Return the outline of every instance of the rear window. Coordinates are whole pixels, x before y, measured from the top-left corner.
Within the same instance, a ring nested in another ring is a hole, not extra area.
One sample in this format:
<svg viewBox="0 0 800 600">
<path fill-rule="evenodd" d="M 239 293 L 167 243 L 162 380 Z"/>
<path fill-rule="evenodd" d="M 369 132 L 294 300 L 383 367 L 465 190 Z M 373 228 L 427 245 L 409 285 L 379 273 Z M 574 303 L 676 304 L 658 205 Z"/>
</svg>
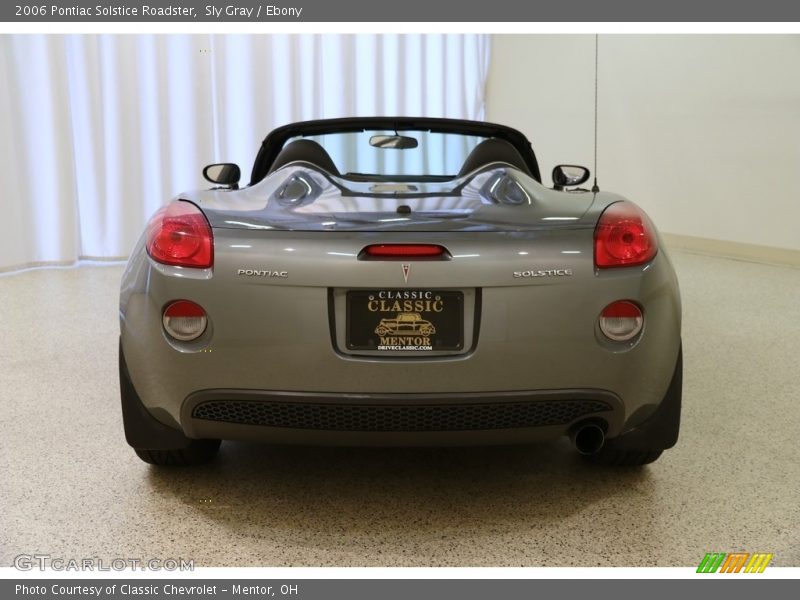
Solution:
<svg viewBox="0 0 800 600">
<path fill-rule="evenodd" d="M 361 132 L 336 133 L 303 137 L 323 145 L 343 177 L 354 180 L 374 180 L 383 179 L 424 181 L 452 179 L 458 174 L 468 155 L 485 138 L 454 133 L 443 133 L 424 131 L 369 130 Z M 299 138 L 287 139 L 288 144 Z"/>
</svg>

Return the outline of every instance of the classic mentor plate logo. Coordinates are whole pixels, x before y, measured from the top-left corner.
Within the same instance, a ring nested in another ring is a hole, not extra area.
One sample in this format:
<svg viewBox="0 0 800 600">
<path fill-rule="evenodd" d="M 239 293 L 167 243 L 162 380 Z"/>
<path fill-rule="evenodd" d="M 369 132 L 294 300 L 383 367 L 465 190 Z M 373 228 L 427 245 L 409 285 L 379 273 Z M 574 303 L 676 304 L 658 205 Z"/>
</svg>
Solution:
<svg viewBox="0 0 800 600">
<path fill-rule="evenodd" d="M 352 291 L 348 293 L 348 348 L 353 349 L 388 351 L 419 352 L 442 350 L 460 350 L 463 346 L 463 293 L 458 291 L 412 290 L 390 290 Z"/>
<path fill-rule="evenodd" d="M 382 318 L 373 332 L 381 338 L 377 350 L 405 349 L 420 350 L 433 350 L 431 336 L 436 333 L 436 328 L 431 321 L 423 318 L 422 313 L 433 315 L 444 311 L 444 302 L 441 296 L 429 291 L 403 292 L 379 291 L 376 296 L 370 294 L 367 309 L 371 312 L 383 315 L 391 312 L 391 316 Z"/>
</svg>

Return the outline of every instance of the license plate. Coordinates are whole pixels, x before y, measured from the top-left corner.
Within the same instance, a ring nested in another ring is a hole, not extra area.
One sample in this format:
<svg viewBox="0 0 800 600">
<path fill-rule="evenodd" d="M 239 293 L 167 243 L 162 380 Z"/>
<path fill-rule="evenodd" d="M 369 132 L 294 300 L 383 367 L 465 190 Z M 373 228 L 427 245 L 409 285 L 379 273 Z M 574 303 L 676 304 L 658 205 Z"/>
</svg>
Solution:
<svg viewBox="0 0 800 600">
<path fill-rule="evenodd" d="M 360 290 L 347 292 L 347 348 L 353 350 L 420 353 L 436 351 L 452 351 L 463 349 L 463 293 L 452 291 L 418 290 L 386 290 Z"/>
</svg>

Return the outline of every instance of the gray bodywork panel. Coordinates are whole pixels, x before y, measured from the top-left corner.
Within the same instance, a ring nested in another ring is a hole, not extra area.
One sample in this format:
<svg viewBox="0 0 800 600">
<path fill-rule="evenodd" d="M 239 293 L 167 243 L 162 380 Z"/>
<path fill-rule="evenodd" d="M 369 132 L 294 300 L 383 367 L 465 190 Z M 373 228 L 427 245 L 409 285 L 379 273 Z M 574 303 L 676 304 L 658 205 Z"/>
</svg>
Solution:
<svg viewBox="0 0 800 600">
<path fill-rule="evenodd" d="M 556 192 L 501 164 L 453 183 L 419 186 L 418 194 L 376 194 L 352 189 L 345 195 L 331 178 L 303 164 L 286 167 L 252 187 L 237 191 L 211 190 L 179 195 L 202 208 L 214 229 L 214 268 L 202 270 L 163 266 L 149 258 L 140 239 L 123 276 L 120 306 L 122 348 L 135 389 L 145 406 L 161 421 L 199 436 L 182 422 L 182 408 L 187 397 L 204 390 L 223 389 L 342 394 L 420 394 L 487 393 L 569 389 L 604 390 L 621 399 L 607 434 L 613 437 L 639 424 L 658 406 L 669 384 L 679 351 L 681 312 L 677 278 L 661 243 L 653 261 L 637 267 L 596 270 L 593 261 L 593 231 L 599 215 L 610 204 L 622 199 L 612 193 Z M 416 355 L 349 351 L 344 345 L 346 291 L 362 289 L 462 291 L 465 296 L 465 347 L 457 351 Z M 605 306 L 618 299 L 631 299 L 644 307 L 644 330 L 633 344 L 612 344 L 600 334 L 596 320 Z M 209 327 L 199 340 L 185 344 L 167 338 L 160 323 L 164 305 L 180 297 L 200 303 L 209 315 Z M 407 282 L 399 261 L 358 261 L 364 246 L 379 243 L 436 243 L 447 248 L 449 261 L 410 261 Z M 319 185 L 314 201 L 288 206 L 277 201 L 276 193 L 300 172 Z M 486 183 L 493 178 L 511 177 L 523 187 L 529 201 L 512 205 L 487 195 Z M 565 428 L 540 428 L 541 439 L 563 434 Z M 399 221 L 398 204 L 409 205 L 413 219 Z M 231 437 L 230 427 L 219 426 L 219 437 Z M 255 429 L 249 427 L 242 437 L 253 438 Z"/>
<path fill-rule="evenodd" d="M 590 208 L 620 198 L 609 194 L 596 195 L 583 191 L 557 192 L 543 186 L 520 171 L 499 163 L 454 180 L 445 182 L 425 182 L 389 183 L 373 181 L 351 181 L 325 173 L 306 163 L 294 163 L 276 172 L 256 185 L 239 190 L 215 189 L 182 194 L 180 198 L 193 202 L 202 208 L 214 228 L 265 230 L 403 232 L 414 231 L 525 231 L 546 229 L 593 227 L 597 217 Z M 286 198 L 286 192 L 293 184 L 306 195 L 294 201 Z M 406 214 L 397 212 L 402 205 L 411 210 Z"/>
</svg>

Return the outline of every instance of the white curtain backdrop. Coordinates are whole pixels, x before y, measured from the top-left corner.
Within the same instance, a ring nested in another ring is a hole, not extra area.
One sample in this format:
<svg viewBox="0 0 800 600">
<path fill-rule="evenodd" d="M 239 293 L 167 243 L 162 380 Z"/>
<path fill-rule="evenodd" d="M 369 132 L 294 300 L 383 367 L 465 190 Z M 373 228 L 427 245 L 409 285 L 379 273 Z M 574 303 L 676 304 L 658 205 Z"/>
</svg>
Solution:
<svg viewBox="0 0 800 600">
<path fill-rule="evenodd" d="M 297 120 L 364 115 L 400 115 L 482 119 L 489 60 L 489 36 L 476 35 L 73 35 L 0 35 L 0 165 L 3 181 L 0 196 L 0 271 L 43 263 L 70 263 L 82 258 L 124 257 L 130 252 L 148 217 L 163 203 L 183 190 L 204 186 L 200 171 L 206 163 L 225 161 L 240 163 L 246 181 L 261 139 L 274 127 Z"/>
</svg>

